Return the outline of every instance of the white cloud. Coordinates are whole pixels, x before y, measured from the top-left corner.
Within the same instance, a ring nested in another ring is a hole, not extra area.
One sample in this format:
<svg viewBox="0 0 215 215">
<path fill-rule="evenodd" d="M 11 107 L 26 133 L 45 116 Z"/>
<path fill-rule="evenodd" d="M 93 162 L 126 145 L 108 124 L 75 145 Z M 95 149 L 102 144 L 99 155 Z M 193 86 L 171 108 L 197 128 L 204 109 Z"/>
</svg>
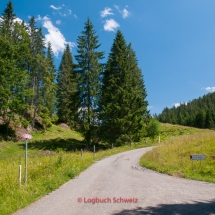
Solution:
<svg viewBox="0 0 215 215">
<path fill-rule="evenodd" d="M 183 104 L 186 105 L 187 105 L 187 102 L 183 102 L 179 103 L 173 103 L 172 106 L 176 108 Z"/>
<path fill-rule="evenodd" d="M 36 19 L 35 17 L 35 21 L 41 21 L 42 19 L 42 18 L 39 14 Z M 32 17 L 27 17 L 30 19 Z"/>
<path fill-rule="evenodd" d="M 60 25 L 61 24 L 61 20 L 56 20 L 56 24 Z"/>
<path fill-rule="evenodd" d="M 215 87 L 207 87 L 203 89 L 207 90 L 209 92 L 215 92 Z"/>
<path fill-rule="evenodd" d="M 66 17 L 66 13 L 63 13 L 59 12 L 60 15 Z"/>
<path fill-rule="evenodd" d="M 114 6 L 119 12 L 119 6 L 115 5 Z"/>
<path fill-rule="evenodd" d="M 118 11 L 118 12 L 122 14 L 122 16 L 124 19 L 128 17 L 130 14 L 130 12 L 125 8 L 122 10 L 120 10 L 119 6 L 115 5 L 114 6 Z M 126 7 L 128 8 L 127 4 Z"/>
<path fill-rule="evenodd" d="M 60 7 L 55 7 L 54 5 L 50 5 L 51 8 L 55 10 L 59 10 L 63 7 L 58 6 Z"/>
<path fill-rule="evenodd" d="M 148 106 L 147 108 L 148 110 L 153 108 L 153 106 Z"/>
<path fill-rule="evenodd" d="M 72 10 L 68 9 L 70 10 L 68 10 L 70 15 L 72 14 Z"/>
<path fill-rule="evenodd" d="M 129 13 L 127 9 L 123 9 L 122 14 L 122 15 L 124 19 L 128 17 L 129 15 Z"/>
<path fill-rule="evenodd" d="M 78 18 L 76 14 L 74 14 L 74 17 L 77 19 Z"/>
<path fill-rule="evenodd" d="M 175 103 L 172 105 L 176 108 L 180 106 L 180 103 Z"/>
<path fill-rule="evenodd" d="M 112 9 L 107 7 L 102 11 L 100 13 L 101 17 L 105 17 L 109 15 L 114 15 L 114 13 L 112 13 Z"/>
<path fill-rule="evenodd" d="M 16 17 L 14 21 L 20 23 L 21 25 L 22 21 L 20 18 Z"/>
<path fill-rule="evenodd" d="M 51 43 L 53 52 L 55 56 L 58 56 L 59 53 L 64 51 L 65 47 L 65 45 L 69 43 L 70 46 L 73 47 L 75 46 L 75 43 L 66 41 L 65 37 L 64 36 L 57 27 L 55 27 L 52 23 L 52 22 L 49 17 L 46 16 L 42 18 L 42 23 L 43 27 L 47 29 L 48 30 L 48 34 L 45 35 L 45 42 L 47 46 L 48 42 L 50 42 Z"/>
<path fill-rule="evenodd" d="M 110 20 L 106 20 L 104 26 L 104 30 L 107 31 L 114 31 L 119 27 L 121 26 L 113 19 L 108 19 Z"/>
</svg>

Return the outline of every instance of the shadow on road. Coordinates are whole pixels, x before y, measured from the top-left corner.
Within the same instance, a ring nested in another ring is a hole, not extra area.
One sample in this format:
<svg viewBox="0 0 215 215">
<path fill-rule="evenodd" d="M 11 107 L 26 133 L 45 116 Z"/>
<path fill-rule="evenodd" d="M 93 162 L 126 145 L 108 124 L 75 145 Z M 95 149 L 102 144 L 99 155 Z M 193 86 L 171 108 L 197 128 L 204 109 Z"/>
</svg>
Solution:
<svg viewBox="0 0 215 215">
<path fill-rule="evenodd" d="M 149 214 L 158 215 L 215 215 L 215 200 L 207 202 L 198 202 L 183 204 L 165 204 L 159 205 L 156 207 L 151 207 L 143 208 L 139 207 L 131 210 L 123 210 L 119 212 L 113 213 L 113 215 L 151 215 Z"/>
</svg>

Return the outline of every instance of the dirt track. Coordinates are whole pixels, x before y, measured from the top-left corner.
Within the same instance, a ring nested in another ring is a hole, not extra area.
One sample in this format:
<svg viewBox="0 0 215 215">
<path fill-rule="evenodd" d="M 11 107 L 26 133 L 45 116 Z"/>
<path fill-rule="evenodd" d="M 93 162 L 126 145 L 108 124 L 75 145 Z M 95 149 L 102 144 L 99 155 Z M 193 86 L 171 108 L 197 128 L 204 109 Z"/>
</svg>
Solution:
<svg viewBox="0 0 215 215">
<path fill-rule="evenodd" d="M 202 215 L 211 214 L 215 214 L 215 184 L 177 178 L 159 173 L 143 168 L 138 165 L 140 156 L 152 148 L 149 147 L 130 151 L 118 154 L 104 159 L 98 162 L 85 171 L 78 177 L 66 183 L 57 190 L 42 198 L 26 208 L 15 213 L 15 215 L 96 215 L 110 214 L 119 215 L 156 214 L 162 215 L 175 214 L 197 214 Z"/>
</svg>

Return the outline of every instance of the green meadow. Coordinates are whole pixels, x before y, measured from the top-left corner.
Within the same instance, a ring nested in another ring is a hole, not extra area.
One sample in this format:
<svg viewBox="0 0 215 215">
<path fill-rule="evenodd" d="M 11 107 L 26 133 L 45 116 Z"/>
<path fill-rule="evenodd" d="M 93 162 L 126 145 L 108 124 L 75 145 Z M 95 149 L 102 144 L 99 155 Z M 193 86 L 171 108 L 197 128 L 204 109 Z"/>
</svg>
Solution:
<svg viewBox="0 0 215 215">
<path fill-rule="evenodd" d="M 210 182 L 215 182 L 215 131 L 211 130 L 188 128 L 190 127 L 176 126 L 163 124 L 164 137 L 168 136 L 167 134 L 172 132 L 176 135 L 172 135 L 170 139 L 164 138 L 158 146 L 158 147 L 151 151 L 141 157 L 140 161 L 140 165 L 157 171 L 163 173 L 171 175 L 176 177 L 187 178 L 196 180 L 200 180 Z M 207 158 L 201 161 L 197 160 L 191 161 L 189 156 L 192 154 L 204 154 Z M 181 136 L 177 134 L 183 134 Z"/>
<path fill-rule="evenodd" d="M 25 141 L 17 142 L 0 142 L 0 149 L 0 214 L 5 215 L 10 214 L 26 206 L 54 190 L 69 180 L 75 177 L 94 163 L 94 162 L 111 155 L 132 149 L 156 145 L 160 146 L 141 158 L 141 164 L 158 171 L 165 173 L 174 175 L 178 177 L 184 177 L 214 182 L 214 174 L 215 160 L 210 159 L 211 156 L 215 155 L 213 140 L 215 137 L 213 131 L 203 130 L 192 128 L 166 124 L 162 124 L 161 129 L 161 143 L 158 143 L 158 136 L 154 139 L 144 138 L 139 142 L 133 143 L 132 146 L 126 145 L 119 147 L 114 147 L 112 151 L 111 144 L 96 145 L 96 154 L 94 156 L 93 147 L 88 151 L 85 150 L 85 145 L 81 134 L 68 128 L 54 125 L 45 132 L 32 133 L 33 139 L 29 140 L 28 147 L 28 171 L 27 186 L 24 182 L 25 168 Z M 191 171 L 191 162 L 189 159 L 189 153 L 201 153 L 206 155 L 208 158 L 202 162 L 202 171 L 199 170 L 199 163 L 194 161 L 194 172 Z M 22 171 L 21 186 L 19 182 L 19 166 L 22 165 Z M 83 149 L 83 157 L 81 158 L 81 149 Z"/>
</svg>

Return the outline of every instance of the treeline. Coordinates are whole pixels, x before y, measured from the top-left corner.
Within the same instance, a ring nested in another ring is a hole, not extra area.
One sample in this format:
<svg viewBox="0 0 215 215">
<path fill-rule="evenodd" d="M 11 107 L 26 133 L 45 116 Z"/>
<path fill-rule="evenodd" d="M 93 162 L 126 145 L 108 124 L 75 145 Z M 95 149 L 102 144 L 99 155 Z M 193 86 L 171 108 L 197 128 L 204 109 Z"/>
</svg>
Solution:
<svg viewBox="0 0 215 215">
<path fill-rule="evenodd" d="M 51 42 L 46 49 L 41 27 L 36 26 L 35 18 L 31 17 L 27 25 L 24 21 L 21 23 L 15 22 L 16 16 L 13 12 L 13 5 L 10 0 L 5 10 L 3 11 L 0 22 L 0 117 L 5 125 L 9 125 L 11 121 L 16 124 L 26 127 L 30 125 L 31 127 L 40 126 L 45 129 L 56 122 L 63 122 L 68 124 L 71 128 L 80 130 L 84 135 L 88 147 L 92 142 L 105 141 L 117 144 L 138 140 L 142 134 L 144 126 L 149 118 L 149 113 L 147 109 L 146 91 L 142 74 L 137 61 L 136 56 L 131 44 L 127 44 L 121 32 L 117 31 L 107 62 L 105 64 L 100 62 L 104 57 L 104 52 L 98 50 L 100 47 L 99 38 L 89 17 L 84 24 L 84 29 L 81 34 L 77 39 L 77 56 L 72 56 L 69 44 L 65 48 L 58 71 L 55 66 L 52 51 Z"/>
<path fill-rule="evenodd" d="M 214 129 L 215 127 L 215 93 L 210 93 L 206 95 L 197 99 L 195 99 L 191 101 L 186 104 L 180 104 L 180 106 L 176 108 L 177 107 L 169 108 L 165 108 L 156 118 L 161 122 L 165 123 L 178 124 L 182 125 L 195 127 L 200 128 L 205 128 Z"/>
</svg>

